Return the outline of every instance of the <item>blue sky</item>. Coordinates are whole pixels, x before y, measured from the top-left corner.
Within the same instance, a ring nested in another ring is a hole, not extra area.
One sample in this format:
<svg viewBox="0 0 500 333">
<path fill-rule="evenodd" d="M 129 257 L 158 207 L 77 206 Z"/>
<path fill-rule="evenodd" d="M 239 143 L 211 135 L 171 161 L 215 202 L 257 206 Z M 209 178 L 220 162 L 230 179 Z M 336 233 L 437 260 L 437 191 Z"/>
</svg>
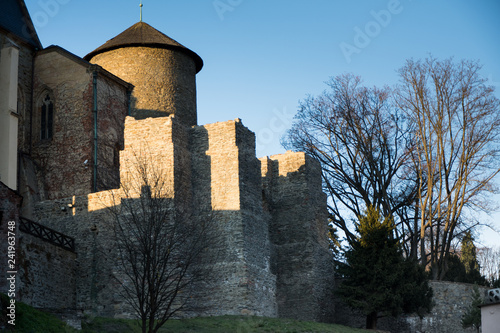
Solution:
<svg viewBox="0 0 500 333">
<path fill-rule="evenodd" d="M 257 135 L 257 156 L 262 156 L 285 152 L 279 142 L 286 129 L 290 127 L 299 102 L 309 94 L 320 94 L 326 87 L 324 83 L 330 77 L 349 72 L 360 75 L 368 86 L 395 85 L 398 79 L 396 71 L 410 58 L 424 58 L 430 54 L 438 58 L 475 59 L 484 64 L 482 73 L 497 89 L 496 95 L 500 98 L 500 1 L 431 0 L 308 0 L 143 0 L 143 20 L 200 55 L 204 61 L 204 67 L 197 76 L 198 123 L 202 124 L 239 118 Z M 56 44 L 82 57 L 135 23 L 139 20 L 139 0 L 25 0 L 44 48 Z M 494 233 L 488 243 L 500 244 L 500 235 Z"/>
</svg>

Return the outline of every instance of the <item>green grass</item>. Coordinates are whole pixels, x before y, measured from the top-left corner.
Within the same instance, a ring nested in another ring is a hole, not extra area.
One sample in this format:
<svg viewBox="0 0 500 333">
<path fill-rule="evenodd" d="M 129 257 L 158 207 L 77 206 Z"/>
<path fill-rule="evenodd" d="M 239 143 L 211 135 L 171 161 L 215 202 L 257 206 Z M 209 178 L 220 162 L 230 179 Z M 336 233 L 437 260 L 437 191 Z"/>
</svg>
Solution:
<svg viewBox="0 0 500 333">
<path fill-rule="evenodd" d="M 1 312 L 0 327 L 5 326 L 7 332 L 9 331 L 27 333 L 74 333 L 79 331 L 67 325 L 56 317 L 55 316 L 42 311 L 37 310 L 21 302 L 16 302 L 15 321 L 15 327 L 6 322 L 11 319 L 7 317 L 7 307 L 9 304 L 9 299 L 5 294 L 0 294 Z"/>
<path fill-rule="evenodd" d="M 345 326 L 285 319 L 245 316 L 220 316 L 218 317 L 206 317 L 178 320 L 169 320 L 160 330 L 161 333 L 258 333 L 307 333 L 358 333 L 367 332 L 366 330 L 350 328 Z M 131 320 L 121 320 L 106 318 L 96 318 L 90 322 L 84 324 L 82 333 L 114 332 L 133 333 L 141 333 L 139 323 Z"/>
<path fill-rule="evenodd" d="M 344 326 L 279 318 L 271 318 L 247 316 L 221 316 L 217 317 L 205 317 L 177 320 L 170 320 L 160 329 L 160 333 L 267 333 L 352 333 L 368 332 L 366 330 L 350 328 Z M 15 328 L 7 324 L 6 308 L 9 303 L 7 295 L 0 294 L 1 310 L 0 327 L 5 326 L 13 332 L 34 333 L 74 333 L 78 332 L 85 333 L 141 333 L 140 322 L 136 320 L 117 319 L 96 317 L 82 321 L 82 330 L 79 331 L 70 327 L 53 315 L 40 311 L 20 302 L 16 302 L 16 323 Z"/>
</svg>

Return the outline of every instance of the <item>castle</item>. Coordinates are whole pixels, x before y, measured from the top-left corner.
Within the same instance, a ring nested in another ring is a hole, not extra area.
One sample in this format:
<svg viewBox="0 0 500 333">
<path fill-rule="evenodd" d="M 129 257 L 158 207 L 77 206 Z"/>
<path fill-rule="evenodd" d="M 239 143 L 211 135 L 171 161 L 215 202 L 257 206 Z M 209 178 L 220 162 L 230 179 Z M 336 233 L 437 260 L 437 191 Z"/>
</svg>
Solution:
<svg viewBox="0 0 500 333">
<path fill-rule="evenodd" d="M 333 309 L 331 294 L 333 283 L 331 256 L 328 249 L 326 196 L 322 191 L 320 165 L 302 152 L 292 152 L 258 159 L 255 155 L 255 134 L 245 127 L 240 119 L 203 125 L 197 125 L 196 74 L 203 68 L 203 61 L 197 54 L 144 22 L 138 22 L 87 55 L 83 59 L 58 46 L 42 47 L 23 0 L 6 0 L 0 15 L 0 225 L 2 238 L 6 236 L 9 221 L 16 221 L 16 300 L 56 312 L 119 317 L 128 316 L 117 297 L 117 286 L 112 277 L 113 258 L 103 258 L 96 250 L 111 246 L 109 224 L 103 216 L 103 205 L 109 198 L 109 193 L 119 188 L 125 174 L 131 167 L 130 156 L 146 144 L 155 160 L 168 174 L 173 203 L 193 206 L 200 203 L 219 213 L 228 255 L 223 259 L 210 303 L 199 315 L 245 314 L 323 321 L 331 321 Z M 1 292 L 9 288 L 3 276 L 0 283 Z M 1 240 L 2 254 L 7 252 L 7 241 Z"/>
</svg>

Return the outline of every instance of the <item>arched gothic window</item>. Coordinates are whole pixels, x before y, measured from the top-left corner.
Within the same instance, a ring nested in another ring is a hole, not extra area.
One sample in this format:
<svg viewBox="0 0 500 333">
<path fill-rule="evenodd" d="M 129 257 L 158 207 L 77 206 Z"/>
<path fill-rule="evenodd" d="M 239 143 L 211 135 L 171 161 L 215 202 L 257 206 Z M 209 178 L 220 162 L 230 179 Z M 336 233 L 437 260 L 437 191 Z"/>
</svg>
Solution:
<svg viewBox="0 0 500 333">
<path fill-rule="evenodd" d="M 51 99 L 49 94 L 46 94 L 45 98 L 43 98 L 41 106 L 40 131 L 40 137 L 42 140 L 47 139 L 51 139 L 53 135 L 53 130 L 54 108 L 53 103 Z"/>
</svg>

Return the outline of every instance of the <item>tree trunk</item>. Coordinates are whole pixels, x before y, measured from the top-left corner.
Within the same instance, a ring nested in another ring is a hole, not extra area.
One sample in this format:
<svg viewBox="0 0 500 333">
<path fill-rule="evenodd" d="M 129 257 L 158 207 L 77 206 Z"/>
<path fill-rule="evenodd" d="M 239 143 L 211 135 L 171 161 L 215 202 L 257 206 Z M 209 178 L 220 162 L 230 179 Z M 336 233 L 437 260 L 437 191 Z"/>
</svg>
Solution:
<svg viewBox="0 0 500 333">
<path fill-rule="evenodd" d="M 154 333 L 155 331 L 155 323 L 154 316 L 150 316 L 149 323 L 148 321 L 149 326 L 148 329 L 148 333 Z"/>
<path fill-rule="evenodd" d="M 411 238 L 410 258 L 415 261 L 417 261 L 418 257 L 418 244 L 419 240 L 418 235 L 419 213 L 419 200 L 417 197 L 415 200 L 416 207 L 413 222 L 413 234 Z M 418 187 L 419 186 L 417 182 L 417 189 Z"/>
<path fill-rule="evenodd" d="M 369 329 L 376 329 L 377 327 L 377 321 L 378 319 L 377 312 L 372 312 L 366 316 L 366 328 Z"/>
</svg>

